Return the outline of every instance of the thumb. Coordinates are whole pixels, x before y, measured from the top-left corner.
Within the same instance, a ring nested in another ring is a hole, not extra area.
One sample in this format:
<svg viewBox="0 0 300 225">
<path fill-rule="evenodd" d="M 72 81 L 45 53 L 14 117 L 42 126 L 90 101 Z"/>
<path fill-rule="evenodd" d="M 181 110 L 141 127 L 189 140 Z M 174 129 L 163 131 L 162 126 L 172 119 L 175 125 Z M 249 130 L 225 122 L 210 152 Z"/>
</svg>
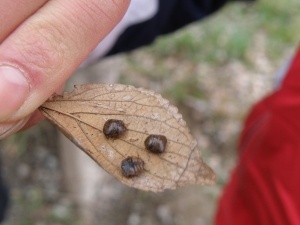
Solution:
<svg viewBox="0 0 300 225">
<path fill-rule="evenodd" d="M 71 1 L 67 0 L 54 0 L 48 2 L 32 16 L 28 19 L 3 42 L 0 46 L 0 132 L 2 122 L 7 128 L 7 124 L 13 124 L 25 119 L 53 93 L 62 84 L 66 81 L 87 56 L 96 46 L 113 28 L 120 20 L 124 14 L 129 4 L 129 0 L 85 0 L 87 1 L 75 0 Z"/>
</svg>

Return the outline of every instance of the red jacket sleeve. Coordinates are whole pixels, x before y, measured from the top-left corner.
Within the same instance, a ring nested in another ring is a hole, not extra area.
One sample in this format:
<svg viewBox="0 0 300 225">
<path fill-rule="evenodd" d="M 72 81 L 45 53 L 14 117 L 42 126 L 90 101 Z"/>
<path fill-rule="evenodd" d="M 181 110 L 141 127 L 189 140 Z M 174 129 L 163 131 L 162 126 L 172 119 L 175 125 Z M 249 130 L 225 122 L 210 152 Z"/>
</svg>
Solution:
<svg viewBox="0 0 300 225">
<path fill-rule="evenodd" d="M 300 224 L 300 47 L 293 60 L 280 88 L 254 106 L 245 123 L 238 147 L 239 161 L 233 173 L 230 181 L 224 190 L 223 195 L 220 200 L 218 209 L 215 220 L 215 224 L 220 225 L 255 225 L 259 224 L 266 225 L 277 225 Z"/>
</svg>

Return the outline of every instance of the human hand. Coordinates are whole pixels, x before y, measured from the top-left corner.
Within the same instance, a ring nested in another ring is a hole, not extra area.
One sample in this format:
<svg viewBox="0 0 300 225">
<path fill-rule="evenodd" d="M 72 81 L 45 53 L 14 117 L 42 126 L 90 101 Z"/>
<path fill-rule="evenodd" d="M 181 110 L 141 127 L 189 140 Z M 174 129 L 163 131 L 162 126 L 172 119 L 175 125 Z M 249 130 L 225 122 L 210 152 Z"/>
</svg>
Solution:
<svg viewBox="0 0 300 225">
<path fill-rule="evenodd" d="M 70 1 L 64 0 L 53 0 L 49 1 L 43 0 L 36 1 L 14 0 L 4 0 L 0 2 L 0 21 L 2 21 L 0 31 L 0 139 L 5 138 L 21 129 L 25 129 L 39 122 L 42 118 L 41 114 L 36 109 L 52 94 L 57 90 L 62 87 L 64 83 L 89 54 L 97 45 L 114 27 L 121 19 L 125 13 L 130 1 L 131 0 L 74 0 Z"/>
</svg>

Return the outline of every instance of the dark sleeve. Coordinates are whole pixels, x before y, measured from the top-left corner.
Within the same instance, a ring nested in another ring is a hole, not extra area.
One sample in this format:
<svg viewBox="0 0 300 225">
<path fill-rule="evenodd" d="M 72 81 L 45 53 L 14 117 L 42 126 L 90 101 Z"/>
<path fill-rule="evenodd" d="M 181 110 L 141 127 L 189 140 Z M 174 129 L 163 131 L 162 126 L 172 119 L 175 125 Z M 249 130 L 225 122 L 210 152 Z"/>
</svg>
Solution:
<svg viewBox="0 0 300 225">
<path fill-rule="evenodd" d="M 0 223 L 4 220 L 5 216 L 5 215 L 7 211 L 9 200 L 9 195 L 8 190 L 6 186 L 3 181 L 2 175 L 2 171 L 1 154 L 1 140 L 0 143 Z"/>
<path fill-rule="evenodd" d="M 0 180 L 0 224 L 3 221 L 7 210 L 8 202 L 9 198 L 8 191 L 7 187 L 4 185 L 2 180 Z"/>
<path fill-rule="evenodd" d="M 148 20 L 134 25 L 127 28 L 124 33 L 120 35 L 118 39 L 113 48 L 109 51 L 107 55 L 112 55 L 118 53 L 127 51 L 132 50 L 138 47 L 149 44 L 154 41 L 155 38 L 160 35 L 169 33 L 174 31 L 190 23 L 204 18 L 213 13 L 224 5 L 228 0 L 160 0 L 159 3 L 158 11 L 155 16 Z"/>
</svg>

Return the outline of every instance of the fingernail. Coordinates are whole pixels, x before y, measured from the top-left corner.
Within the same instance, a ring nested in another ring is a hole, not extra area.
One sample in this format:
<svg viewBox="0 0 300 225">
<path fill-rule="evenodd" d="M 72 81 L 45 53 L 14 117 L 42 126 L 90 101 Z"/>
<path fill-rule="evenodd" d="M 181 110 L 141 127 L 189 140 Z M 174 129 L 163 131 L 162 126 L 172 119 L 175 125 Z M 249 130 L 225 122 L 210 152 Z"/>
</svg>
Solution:
<svg viewBox="0 0 300 225">
<path fill-rule="evenodd" d="M 28 116 L 17 122 L 8 123 L 0 124 L 0 140 L 4 139 L 20 130 L 27 122 L 29 120 L 30 116 Z"/>
<path fill-rule="evenodd" d="M 9 66 L 0 66 L 0 121 L 4 121 L 17 111 L 23 104 L 27 97 L 29 93 L 29 85 L 27 80 L 19 69 Z"/>
</svg>

